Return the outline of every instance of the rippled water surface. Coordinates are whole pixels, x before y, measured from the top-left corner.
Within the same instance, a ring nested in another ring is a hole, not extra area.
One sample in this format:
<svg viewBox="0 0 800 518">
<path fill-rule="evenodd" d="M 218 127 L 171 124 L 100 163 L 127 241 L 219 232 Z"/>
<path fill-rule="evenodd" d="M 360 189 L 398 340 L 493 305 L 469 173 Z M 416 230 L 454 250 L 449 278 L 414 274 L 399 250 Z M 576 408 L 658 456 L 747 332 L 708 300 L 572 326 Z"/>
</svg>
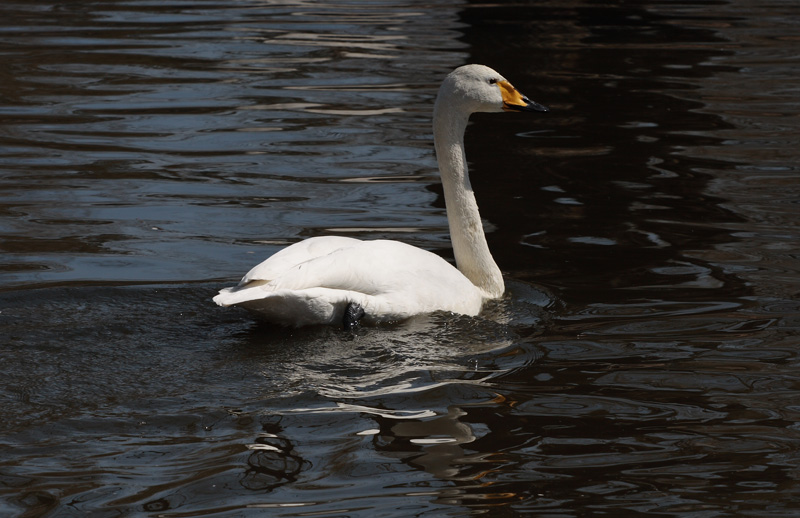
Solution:
<svg viewBox="0 0 800 518">
<path fill-rule="evenodd" d="M 98 1 L 57 3 L 35 0 L 0 5 L 0 515 L 25 517 L 112 516 L 352 516 L 587 516 L 788 517 L 800 514 L 800 137 L 799 9 L 795 2 L 519 2 L 508 4 L 442 2 Z M 429 125 L 437 85 L 452 68 L 470 62 L 490 64 L 551 113 L 476 115 L 466 137 L 472 176 L 495 258 L 507 276 L 508 294 L 475 318 L 435 314 L 350 335 L 328 327 L 287 330 L 259 324 L 240 311 L 215 307 L 210 298 L 260 260 L 299 238 L 328 234 L 397 239 L 452 257 Z"/>
</svg>

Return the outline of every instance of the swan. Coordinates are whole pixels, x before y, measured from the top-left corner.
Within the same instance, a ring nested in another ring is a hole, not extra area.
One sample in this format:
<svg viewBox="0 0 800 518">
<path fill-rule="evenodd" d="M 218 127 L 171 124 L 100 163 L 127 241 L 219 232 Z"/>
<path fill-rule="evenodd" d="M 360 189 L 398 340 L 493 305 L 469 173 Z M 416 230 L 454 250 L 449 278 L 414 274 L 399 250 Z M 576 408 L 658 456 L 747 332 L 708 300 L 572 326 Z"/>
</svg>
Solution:
<svg viewBox="0 0 800 518">
<path fill-rule="evenodd" d="M 404 320 L 414 315 L 442 311 L 473 316 L 478 314 L 486 300 L 501 298 L 505 289 L 502 275 L 488 248 L 476 200 L 469 180 L 463 138 L 470 115 L 476 112 L 527 111 L 547 112 L 548 108 L 532 101 L 520 93 L 502 76 L 487 66 L 471 64 L 459 67 L 445 77 L 436 98 L 433 117 L 434 143 L 443 188 L 451 240 L 457 268 L 434 253 L 394 240 L 360 240 L 348 237 L 326 236 L 309 238 L 279 251 L 250 270 L 235 287 L 222 289 L 213 299 L 220 306 L 239 306 L 270 322 L 295 327 L 318 324 L 343 323 L 347 329 L 360 323 L 372 325 L 383 322 Z"/>
</svg>

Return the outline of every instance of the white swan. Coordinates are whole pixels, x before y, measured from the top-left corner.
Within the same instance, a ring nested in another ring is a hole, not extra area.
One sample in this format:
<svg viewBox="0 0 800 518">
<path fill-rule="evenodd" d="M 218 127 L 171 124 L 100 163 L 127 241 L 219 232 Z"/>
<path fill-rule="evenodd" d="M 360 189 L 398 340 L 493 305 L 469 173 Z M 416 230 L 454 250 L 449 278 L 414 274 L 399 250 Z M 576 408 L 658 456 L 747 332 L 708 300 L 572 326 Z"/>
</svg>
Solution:
<svg viewBox="0 0 800 518">
<path fill-rule="evenodd" d="M 278 252 L 248 272 L 237 286 L 221 290 L 213 300 L 221 306 L 240 306 L 271 322 L 292 326 L 343 322 L 347 326 L 355 325 L 359 319 L 368 324 L 402 320 L 416 314 L 445 311 L 473 316 L 478 314 L 484 301 L 501 297 L 505 291 L 502 274 L 491 255 L 486 241 L 478 208 L 468 177 L 463 138 L 470 114 L 476 112 L 527 111 L 547 111 L 546 107 L 530 101 L 493 69 L 480 65 L 466 65 L 456 69 L 445 78 L 435 102 L 433 122 L 435 148 L 443 186 L 452 243 L 457 269 L 437 255 L 401 242 L 386 240 L 363 241 L 345 237 L 315 237 L 294 244 Z"/>
</svg>

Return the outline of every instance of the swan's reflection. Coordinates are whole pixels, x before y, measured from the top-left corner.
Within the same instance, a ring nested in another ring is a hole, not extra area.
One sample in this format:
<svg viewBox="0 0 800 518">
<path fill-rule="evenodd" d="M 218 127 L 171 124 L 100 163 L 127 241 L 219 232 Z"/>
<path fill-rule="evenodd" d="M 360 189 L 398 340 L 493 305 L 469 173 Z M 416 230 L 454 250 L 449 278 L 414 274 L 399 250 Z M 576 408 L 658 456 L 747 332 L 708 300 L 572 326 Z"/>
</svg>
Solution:
<svg viewBox="0 0 800 518">
<path fill-rule="evenodd" d="M 416 447 L 420 448 L 421 454 L 408 462 L 420 468 L 440 479 L 462 479 L 463 465 L 469 465 L 480 461 L 484 454 L 467 454 L 462 446 L 472 442 L 476 439 L 475 433 L 469 425 L 458 420 L 467 413 L 454 405 L 448 409 L 446 414 L 431 420 L 402 421 L 389 425 L 383 436 L 391 436 L 398 445 L 406 443 L 405 447 L 410 451 Z"/>
</svg>

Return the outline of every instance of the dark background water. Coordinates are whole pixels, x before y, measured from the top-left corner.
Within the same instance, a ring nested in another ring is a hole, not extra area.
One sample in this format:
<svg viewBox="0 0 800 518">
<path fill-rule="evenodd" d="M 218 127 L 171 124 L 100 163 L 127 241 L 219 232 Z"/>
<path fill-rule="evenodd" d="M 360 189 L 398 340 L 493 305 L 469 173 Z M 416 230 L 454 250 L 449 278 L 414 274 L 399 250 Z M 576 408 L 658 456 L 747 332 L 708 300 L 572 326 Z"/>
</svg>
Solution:
<svg viewBox="0 0 800 518">
<path fill-rule="evenodd" d="M 800 509 L 800 360 L 800 204 L 798 135 L 800 8 L 793 2 L 522 2 L 510 3 L 116 1 L 57 3 L 43 0 L 0 4 L 0 355 L 0 514 L 10 516 L 594 516 L 796 516 Z M 467 136 L 471 173 L 495 258 L 506 274 L 509 296 L 474 319 L 437 314 L 350 337 L 335 329 L 282 330 L 258 324 L 240 312 L 215 307 L 209 298 L 261 259 L 297 239 L 326 233 L 398 239 L 451 256 L 432 146 L 429 116 L 437 86 L 448 70 L 470 61 L 491 65 L 532 98 L 551 107 L 549 115 L 476 115 Z"/>
</svg>

